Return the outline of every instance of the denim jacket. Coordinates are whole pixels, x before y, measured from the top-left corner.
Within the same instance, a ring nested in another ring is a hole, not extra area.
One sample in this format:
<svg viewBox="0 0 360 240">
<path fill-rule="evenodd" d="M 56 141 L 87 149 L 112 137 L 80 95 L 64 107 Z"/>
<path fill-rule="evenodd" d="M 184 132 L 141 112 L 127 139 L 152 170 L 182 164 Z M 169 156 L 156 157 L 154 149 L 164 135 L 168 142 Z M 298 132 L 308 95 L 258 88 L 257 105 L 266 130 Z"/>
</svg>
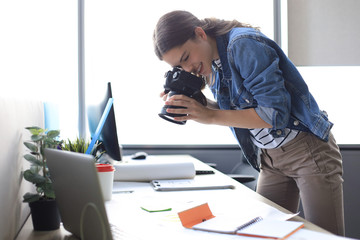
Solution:
<svg viewBox="0 0 360 240">
<path fill-rule="evenodd" d="M 284 129 L 287 128 L 310 132 L 326 142 L 333 124 L 328 119 L 326 113 L 320 110 L 315 100 L 309 91 L 305 82 L 296 68 L 276 43 L 255 29 L 249 28 L 234 28 L 228 33 L 216 38 L 217 46 L 222 68 L 218 69 L 213 63 L 213 70 L 216 78 L 210 88 L 220 108 L 228 110 L 235 110 L 253 108 L 263 120 L 272 125 L 269 133 L 276 137 L 284 136 Z M 249 130 L 231 127 L 233 133 L 237 139 L 245 157 L 254 168 L 259 170 L 257 154 L 257 147 L 252 143 Z"/>
</svg>

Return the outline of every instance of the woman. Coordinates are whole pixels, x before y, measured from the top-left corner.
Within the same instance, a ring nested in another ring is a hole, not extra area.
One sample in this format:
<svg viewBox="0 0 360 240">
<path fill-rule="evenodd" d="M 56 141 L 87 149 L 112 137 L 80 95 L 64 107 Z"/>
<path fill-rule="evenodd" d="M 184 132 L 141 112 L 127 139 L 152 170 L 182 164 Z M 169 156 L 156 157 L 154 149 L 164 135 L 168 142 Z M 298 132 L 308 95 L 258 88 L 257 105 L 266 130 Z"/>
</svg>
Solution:
<svg viewBox="0 0 360 240">
<path fill-rule="evenodd" d="M 303 206 L 305 218 L 329 231 L 339 235 L 344 235 L 344 226 L 342 178 L 342 161 L 339 149 L 330 130 L 333 124 L 329 121 L 325 112 L 321 111 L 297 69 L 278 46 L 255 28 L 235 21 L 227 21 L 216 19 L 199 19 L 187 11 L 173 11 L 162 16 L 157 23 L 153 37 L 155 52 L 158 57 L 173 67 L 177 66 L 186 71 L 203 76 L 216 101 L 206 107 L 191 98 L 181 95 L 175 95 L 164 102 L 168 105 L 182 106 L 186 108 L 168 108 L 167 113 L 186 114 L 182 117 L 175 117 L 176 121 L 192 120 L 205 124 L 213 124 L 229 126 L 237 139 L 245 157 L 253 167 L 260 171 L 257 187 L 257 192 L 276 203 L 293 212 L 298 212 L 300 197 Z M 259 167 L 257 152 L 258 147 L 261 151 Z"/>
</svg>

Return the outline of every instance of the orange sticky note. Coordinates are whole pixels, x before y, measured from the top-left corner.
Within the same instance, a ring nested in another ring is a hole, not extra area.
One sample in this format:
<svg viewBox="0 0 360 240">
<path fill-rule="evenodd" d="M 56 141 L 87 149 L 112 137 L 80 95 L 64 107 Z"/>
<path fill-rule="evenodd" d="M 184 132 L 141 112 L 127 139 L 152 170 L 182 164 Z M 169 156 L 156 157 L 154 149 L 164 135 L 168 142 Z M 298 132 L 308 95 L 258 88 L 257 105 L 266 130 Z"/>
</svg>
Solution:
<svg viewBox="0 0 360 240">
<path fill-rule="evenodd" d="M 212 218 L 215 217 L 212 213 L 208 205 L 208 202 L 203 204 L 195 207 L 178 213 L 178 215 L 180 219 L 183 226 L 187 228 L 191 228 L 195 225 Z"/>
</svg>

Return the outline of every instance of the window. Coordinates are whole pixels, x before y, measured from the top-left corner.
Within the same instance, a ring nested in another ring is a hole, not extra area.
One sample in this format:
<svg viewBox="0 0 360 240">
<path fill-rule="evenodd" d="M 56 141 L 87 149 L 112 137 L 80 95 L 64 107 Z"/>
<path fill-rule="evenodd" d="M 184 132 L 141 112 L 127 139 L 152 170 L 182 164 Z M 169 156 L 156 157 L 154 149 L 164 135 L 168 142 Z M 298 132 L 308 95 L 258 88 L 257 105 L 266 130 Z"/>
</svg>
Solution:
<svg viewBox="0 0 360 240">
<path fill-rule="evenodd" d="M 336 1 L 324 1 L 282 1 L 283 6 L 282 8 L 288 12 L 282 12 L 283 32 L 283 36 L 287 38 L 288 42 L 284 41 L 282 48 L 288 50 L 289 56 L 296 65 L 308 85 L 320 108 L 328 113 L 330 121 L 334 123 L 332 130 L 338 144 L 358 144 L 359 141 L 357 137 L 359 132 L 357 128 L 360 112 L 357 105 L 360 101 L 358 86 L 358 82 L 360 78 L 360 53 L 359 48 L 353 47 L 354 39 L 359 39 L 360 33 L 358 26 L 359 18 L 358 10 L 360 6 L 359 1 L 345 1 L 340 4 Z"/>
<path fill-rule="evenodd" d="M 235 139 L 227 127 L 201 125 L 190 121 L 183 127 L 165 121 L 157 116 L 164 102 L 158 97 L 164 82 L 164 73 L 171 68 L 164 63 L 158 60 L 153 51 L 152 40 L 152 32 L 159 17 L 170 10 L 185 9 L 191 11 L 200 18 L 211 17 L 234 19 L 260 27 L 263 33 L 272 38 L 274 30 L 273 21 L 273 1 L 263 0 L 225 0 L 223 5 L 214 0 L 179 1 L 161 0 L 148 1 L 144 0 L 126 1 L 109 0 L 97 1 L 85 1 L 85 74 L 86 86 L 90 88 L 100 84 L 106 85 L 108 81 L 112 81 L 119 137 L 121 144 L 236 144 Z M 0 31 L 3 35 L 0 39 L 0 78 L 2 83 L 6 83 L 0 90 L 0 96 L 48 101 L 56 103 L 59 107 L 59 128 L 63 136 L 72 138 L 77 135 L 78 121 L 78 88 L 77 2 L 69 0 L 54 1 L 42 0 L 31 1 L 23 0 L 0 1 Z M 328 112 L 330 120 L 334 123 L 333 132 L 339 144 L 354 144 L 359 143 L 352 128 L 357 125 L 360 113 L 357 109 L 356 103 L 360 102 L 355 83 L 360 77 L 360 66 L 341 66 L 336 67 L 298 67 L 321 108 Z M 283 38 L 283 49 L 287 52 L 287 43 Z M 285 4 L 282 9 L 287 10 Z"/>
<path fill-rule="evenodd" d="M 357 105 L 360 101 L 359 90 L 357 82 L 360 78 L 360 67 L 352 66 L 326 66 L 318 67 L 299 67 L 298 68 L 309 87 L 310 91 L 317 101 L 320 108 L 328 113 L 330 121 L 334 123 L 332 131 L 338 144 L 359 144 L 358 135 L 359 131 L 357 127 L 359 123 L 360 116 L 360 112 Z"/>
<path fill-rule="evenodd" d="M 71 0 L 52 1 L 44 0 L 31 1 L 25 0 L 17 0 L 15 1 L 0 1 L 0 77 L 2 85 L 0 92 L 1 97 L 20 98 L 28 100 L 38 100 L 51 102 L 58 105 L 61 134 L 65 136 L 77 134 L 77 95 L 77 3 Z"/>
<path fill-rule="evenodd" d="M 158 60 L 153 50 L 152 35 L 157 21 L 164 14 L 172 10 L 183 9 L 188 10 L 200 18 L 215 17 L 230 20 L 235 19 L 261 28 L 262 32 L 271 38 L 273 37 L 273 2 L 266 0 L 227 0 L 220 4 L 218 0 L 188 0 L 180 1 L 164 0 L 150 1 L 142 0 L 126 1 L 106 0 L 102 1 L 86 1 L 85 6 L 85 76 L 87 87 L 96 86 L 101 82 L 104 86 L 108 80 L 112 82 L 114 100 L 119 140 L 123 144 L 236 144 L 235 139 L 228 127 L 202 125 L 192 121 L 183 126 L 170 123 L 157 116 L 164 102 L 159 98 L 165 80 L 164 73 L 171 69 L 167 64 Z"/>
</svg>

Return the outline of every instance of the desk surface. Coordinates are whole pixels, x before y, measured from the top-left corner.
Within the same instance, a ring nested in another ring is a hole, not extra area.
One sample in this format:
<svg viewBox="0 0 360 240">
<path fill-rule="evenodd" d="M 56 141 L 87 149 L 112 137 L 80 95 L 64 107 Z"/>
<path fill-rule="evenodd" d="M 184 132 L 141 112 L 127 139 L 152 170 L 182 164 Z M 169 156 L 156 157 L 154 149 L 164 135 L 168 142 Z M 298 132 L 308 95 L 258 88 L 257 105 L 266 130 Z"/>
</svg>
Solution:
<svg viewBox="0 0 360 240">
<path fill-rule="evenodd" d="M 230 189 L 218 190 L 202 190 L 163 192 L 154 191 L 148 182 L 114 182 L 114 191 L 113 196 L 111 201 L 106 202 L 106 206 L 109 218 L 111 222 L 118 221 L 128 232 L 140 230 L 146 232 L 144 239 L 151 239 L 152 233 L 154 238 L 161 239 L 165 239 L 171 236 L 175 240 L 177 233 L 184 239 L 189 239 L 185 234 L 197 235 L 199 231 L 186 229 L 181 225 L 180 221 L 177 217 L 177 213 L 181 207 L 194 205 L 208 202 L 211 209 L 214 205 L 214 216 L 218 212 L 224 211 L 241 210 L 241 207 L 251 207 L 252 203 L 261 204 L 272 207 L 285 213 L 290 213 L 290 212 L 253 191 L 222 173 L 214 169 L 215 174 L 209 175 L 199 175 L 194 178 L 207 178 L 211 181 L 220 181 L 226 183 L 230 183 L 235 186 L 234 190 Z M 30 216 L 16 239 L 22 240 L 27 239 L 31 240 L 52 239 L 76 239 L 62 227 L 58 230 L 46 232 L 34 232 L 32 226 L 31 217 Z M 149 213 L 140 209 L 140 205 L 157 201 L 162 204 L 171 203 L 172 211 L 159 213 Z M 198 160 L 187 155 L 177 155 L 175 156 L 156 156 L 163 159 L 169 157 L 169 161 L 175 158 L 182 158 L 191 159 L 194 163 L 196 170 L 206 170 L 211 168 Z M 305 228 L 319 232 L 330 234 L 330 233 L 298 216 L 291 219 L 292 220 L 305 222 Z M 235 236 L 221 234 L 222 239 L 230 239 Z M 207 238 L 213 238 L 214 234 L 207 233 Z M 129 217 L 129 214 L 139 218 Z M 118 193 L 114 193 L 117 189 Z M 160 230 L 162 234 L 159 235 Z M 215 237 L 214 239 L 220 239 Z"/>
</svg>

